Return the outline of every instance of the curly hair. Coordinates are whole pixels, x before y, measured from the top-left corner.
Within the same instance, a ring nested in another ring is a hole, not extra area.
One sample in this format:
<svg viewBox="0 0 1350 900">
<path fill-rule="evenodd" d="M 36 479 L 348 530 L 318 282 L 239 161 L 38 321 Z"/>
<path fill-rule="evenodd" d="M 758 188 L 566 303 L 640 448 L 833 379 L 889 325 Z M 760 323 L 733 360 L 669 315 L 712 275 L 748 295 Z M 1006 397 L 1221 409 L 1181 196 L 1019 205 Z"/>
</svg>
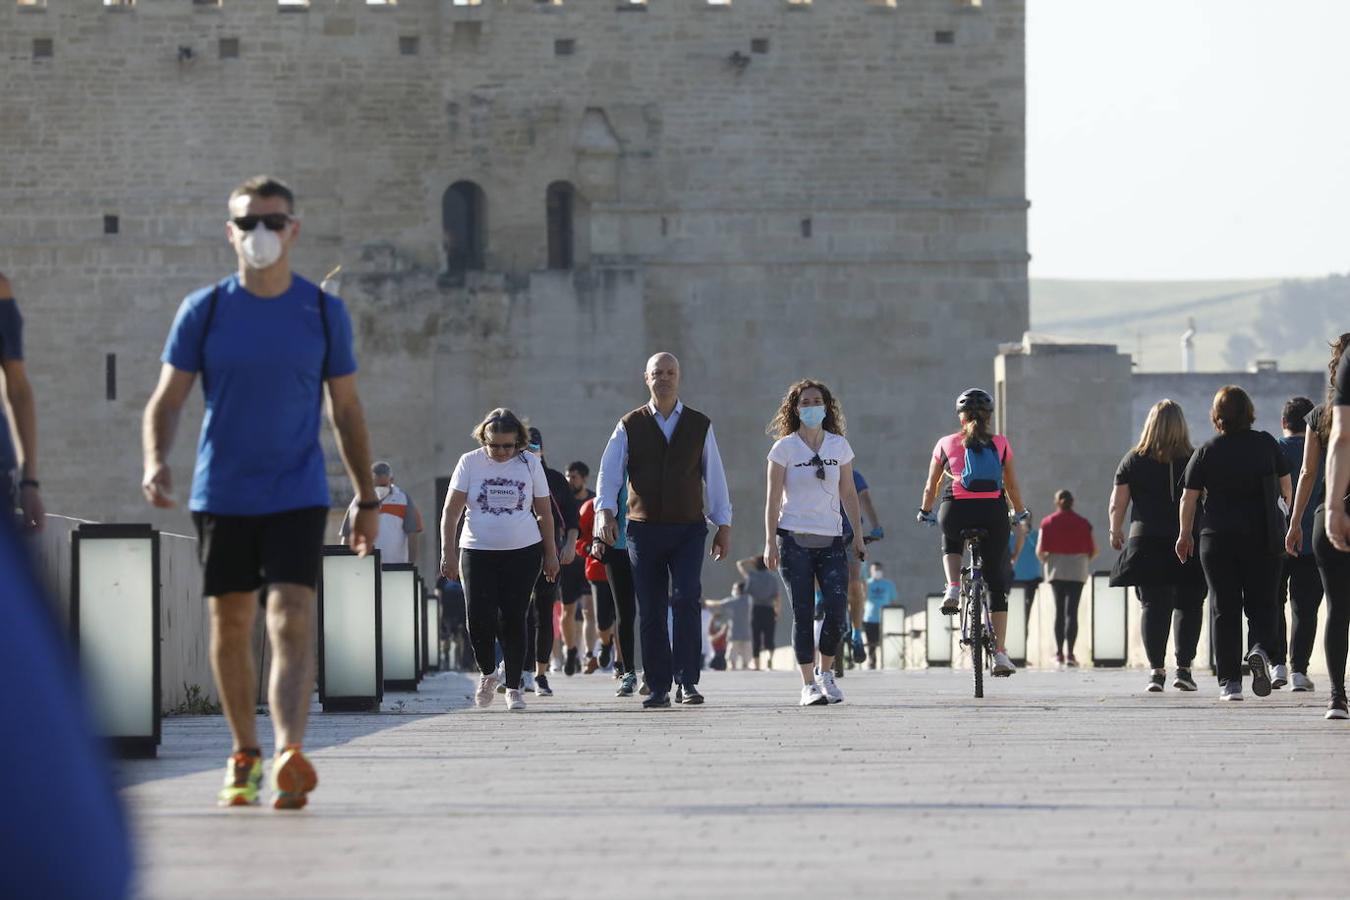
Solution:
<svg viewBox="0 0 1350 900">
<path fill-rule="evenodd" d="M 820 381 L 807 378 L 798 381 L 791 385 L 781 401 L 779 409 L 767 429 L 767 433 L 772 437 L 780 439 L 797 431 L 802 426 L 797 409 L 801 394 L 808 389 L 815 388 L 821 393 L 826 411 L 825 419 L 822 426 L 823 430 L 842 436 L 846 434 L 846 423 L 841 407 L 827 386 Z"/>
</svg>

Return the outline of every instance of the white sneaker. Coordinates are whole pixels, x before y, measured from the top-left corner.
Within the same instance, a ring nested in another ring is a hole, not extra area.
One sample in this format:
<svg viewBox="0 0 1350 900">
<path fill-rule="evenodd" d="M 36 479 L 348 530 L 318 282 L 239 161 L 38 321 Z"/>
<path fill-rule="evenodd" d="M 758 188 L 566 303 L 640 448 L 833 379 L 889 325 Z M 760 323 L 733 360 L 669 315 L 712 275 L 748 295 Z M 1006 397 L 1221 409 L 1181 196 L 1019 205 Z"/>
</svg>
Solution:
<svg viewBox="0 0 1350 900">
<path fill-rule="evenodd" d="M 1315 690 L 1314 684 L 1305 673 L 1297 672 L 1293 672 L 1291 680 L 1291 691 L 1296 692 L 1310 692 Z"/>
<path fill-rule="evenodd" d="M 527 671 L 522 674 L 521 691 L 526 692 L 537 693 L 534 673 Z"/>
<path fill-rule="evenodd" d="M 494 673 L 494 676 L 497 682 L 496 692 L 500 694 L 504 694 L 506 690 L 505 681 L 505 675 L 504 662 L 500 662 Z"/>
<path fill-rule="evenodd" d="M 827 705 L 830 701 L 825 695 L 818 684 L 813 682 L 802 687 L 799 705 L 802 706 Z"/>
<path fill-rule="evenodd" d="M 1223 683 L 1219 700 L 1224 701 L 1243 701 L 1243 697 L 1241 680 L 1235 680 Z"/>
<path fill-rule="evenodd" d="M 815 676 L 816 682 L 821 692 L 827 699 L 829 703 L 840 703 L 844 701 L 844 696 L 838 687 L 832 670 L 821 671 L 817 670 Z"/>
<path fill-rule="evenodd" d="M 1287 667 L 1283 664 L 1278 664 L 1273 667 L 1271 674 L 1271 685 L 1272 689 L 1279 689 L 1288 684 L 1288 672 Z"/>
<path fill-rule="evenodd" d="M 521 690 L 517 689 L 508 689 L 506 692 L 506 709 L 512 711 L 526 709 Z"/>
<path fill-rule="evenodd" d="M 959 613 L 960 605 L 960 588 L 959 584 L 948 584 L 945 590 L 941 610 L 942 614 L 947 615 L 954 615 Z"/>
<path fill-rule="evenodd" d="M 1009 676 L 1017 671 L 1015 666 L 1010 659 L 1005 651 L 997 651 L 994 656 L 993 671 L 994 676 Z"/>
<path fill-rule="evenodd" d="M 495 673 L 486 675 L 481 675 L 475 695 L 475 705 L 479 708 L 486 708 L 491 705 L 499 683 Z"/>
</svg>

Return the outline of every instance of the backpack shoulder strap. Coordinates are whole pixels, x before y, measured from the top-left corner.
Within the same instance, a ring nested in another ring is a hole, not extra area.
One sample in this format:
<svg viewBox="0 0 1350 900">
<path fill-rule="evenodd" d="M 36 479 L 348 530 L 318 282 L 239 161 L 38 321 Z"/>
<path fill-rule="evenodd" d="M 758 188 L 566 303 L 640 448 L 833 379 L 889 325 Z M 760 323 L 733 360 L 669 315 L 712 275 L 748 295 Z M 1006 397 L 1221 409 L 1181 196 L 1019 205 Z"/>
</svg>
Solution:
<svg viewBox="0 0 1350 900">
<path fill-rule="evenodd" d="M 202 325 L 199 346 L 199 371 L 204 395 L 207 391 L 206 347 L 207 337 L 215 316 L 218 300 L 219 285 L 215 285 L 212 290 L 207 301 L 207 308 L 205 318 Z"/>
<path fill-rule="evenodd" d="M 321 287 L 317 287 L 319 311 L 324 339 L 324 351 L 320 373 L 320 385 L 324 382 L 329 367 L 330 349 L 330 335 L 328 317 L 326 309 L 326 296 Z"/>
</svg>

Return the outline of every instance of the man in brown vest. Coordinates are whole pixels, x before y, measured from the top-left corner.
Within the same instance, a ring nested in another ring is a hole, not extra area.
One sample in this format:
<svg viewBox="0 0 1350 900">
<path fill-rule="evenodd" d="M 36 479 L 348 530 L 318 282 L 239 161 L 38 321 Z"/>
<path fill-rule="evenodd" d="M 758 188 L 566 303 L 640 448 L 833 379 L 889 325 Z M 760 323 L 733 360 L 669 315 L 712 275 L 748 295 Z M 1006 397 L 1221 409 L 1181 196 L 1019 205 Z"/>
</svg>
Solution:
<svg viewBox="0 0 1350 900">
<path fill-rule="evenodd" d="M 638 603 L 645 678 L 651 693 L 643 705 L 647 709 L 669 708 L 672 680 L 678 685 L 676 703 L 701 704 L 704 699 L 697 688 L 702 662 L 701 567 L 708 520 L 717 526 L 710 555 L 719 560 L 728 553 L 732 510 L 723 467 L 709 418 L 679 401 L 680 365 L 673 355 L 662 351 L 648 360 L 644 379 L 650 391 L 650 402 L 624 416 L 615 428 L 602 458 L 597 487 L 595 534 L 609 546 L 616 542 L 617 499 L 625 479 L 628 483 L 627 542 Z M 666 625 L 669 612 L 674 636 Z"/>
</svg>

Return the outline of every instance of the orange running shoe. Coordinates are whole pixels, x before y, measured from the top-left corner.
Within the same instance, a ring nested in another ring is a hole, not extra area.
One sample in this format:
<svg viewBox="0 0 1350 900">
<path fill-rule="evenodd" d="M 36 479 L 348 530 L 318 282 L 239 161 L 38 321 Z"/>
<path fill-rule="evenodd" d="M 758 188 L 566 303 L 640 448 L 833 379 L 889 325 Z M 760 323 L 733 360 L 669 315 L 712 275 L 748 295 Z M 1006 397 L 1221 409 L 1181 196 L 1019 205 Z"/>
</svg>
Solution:
<svg viewBox="0 0 1350 900">
<path fill-rule="evenodd" d="M 318 777 L 312 765 L 297 746 L 290 746 L 282 750 L 274 759 L 272 773 L 272 780 L 274 792 L 273 808 L 279 810 L 299 810 L 307 804 L 307 795 L 318 786 Z"/>
</svg>

